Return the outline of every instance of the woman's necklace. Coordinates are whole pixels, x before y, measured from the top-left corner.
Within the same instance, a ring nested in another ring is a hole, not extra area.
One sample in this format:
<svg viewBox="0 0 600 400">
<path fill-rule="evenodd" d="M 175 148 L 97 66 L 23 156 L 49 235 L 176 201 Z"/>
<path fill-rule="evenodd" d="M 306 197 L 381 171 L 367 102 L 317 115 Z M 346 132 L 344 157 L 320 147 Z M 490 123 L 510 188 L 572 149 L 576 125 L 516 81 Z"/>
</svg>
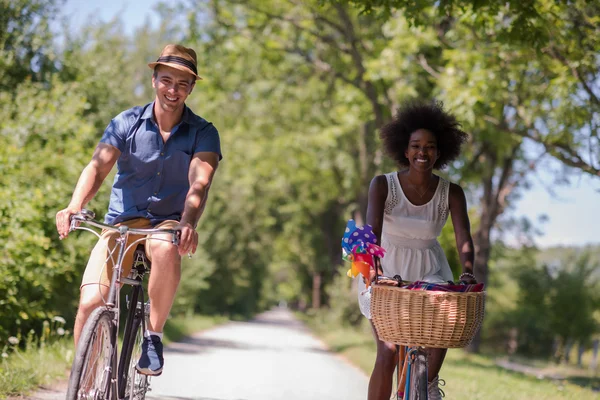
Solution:
<svg viewBox="0 0 600 400">
<path fill-rule="evenodd" d="M 433 181 L 433 179 L 430 179 L 427 187 L 423 193 L 420 193 L 417 189 L 416 185 L 413 184 L 407 176 L 407 179 L 414 191 L 419 195 L 420 199 L 422 199 L 429 190 Z"/>
</svg>

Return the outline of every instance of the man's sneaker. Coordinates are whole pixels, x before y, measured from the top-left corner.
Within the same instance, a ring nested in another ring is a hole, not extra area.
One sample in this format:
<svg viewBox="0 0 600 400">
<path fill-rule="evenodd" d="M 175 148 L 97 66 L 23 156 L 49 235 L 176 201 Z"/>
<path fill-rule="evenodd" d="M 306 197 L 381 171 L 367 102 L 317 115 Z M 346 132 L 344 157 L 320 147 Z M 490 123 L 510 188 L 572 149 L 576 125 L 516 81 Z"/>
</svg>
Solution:
<svg viewBox="0 0 600 400">
<path fill-rule="evenodd" d="M 439 388 L 440 383 L 443 387 L 445 385 L 445 381 L 443 380 L 439 380 L 439 376 L 436 376 L 432 381 L 428 383 L 428 400 L 440 400 L 445 396 L 444 392 Z"/>
<path fill-rule="evenodd" d="M 149 337 L 145 337 L 142 346 L 142 354 L 136 366 L 138 372 L 145 375 L 157 376 L 161 374 L 164 365 L 163 352 L 163 345 L 160 338 L 154 335 L 150 335 Z"/>
</svg>

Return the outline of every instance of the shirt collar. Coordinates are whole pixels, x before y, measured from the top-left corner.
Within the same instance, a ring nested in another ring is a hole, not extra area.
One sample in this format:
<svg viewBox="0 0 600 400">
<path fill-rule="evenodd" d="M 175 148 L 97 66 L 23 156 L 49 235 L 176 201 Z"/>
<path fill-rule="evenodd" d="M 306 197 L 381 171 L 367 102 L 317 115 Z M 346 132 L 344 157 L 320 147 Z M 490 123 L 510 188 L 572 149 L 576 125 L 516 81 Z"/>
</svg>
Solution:
<svg viewBox="0 0 600 400">
<path fill-rule="evenodd" d="M 155 102 L 154 100 L 153 102 L 149 103 L 144 111 L 144 112 L 141 117 L 141 119 L 151 119 L 153 122 L 154 120 L 153 110 Z M 184 109 L 181 122 L 185 122 L 189 124 L 191 123 L 192 115 L 191 111 L 184 103 Z"/>
<path fill-rule="evenodd" d="M 184 109 L 181 122 L 184 122 L 188 124 L 188 125 L 191 124 L 192 114 L 191 110 L 186 106 L 188 105 L 184 105 Z"/>
<path fill-rule="evenodd" d="M 149 119 L 154 120 L 153 115 L 154 101 L 147 105 L 145 110 L 141 117 L 141 119 Z"/>
</svg>

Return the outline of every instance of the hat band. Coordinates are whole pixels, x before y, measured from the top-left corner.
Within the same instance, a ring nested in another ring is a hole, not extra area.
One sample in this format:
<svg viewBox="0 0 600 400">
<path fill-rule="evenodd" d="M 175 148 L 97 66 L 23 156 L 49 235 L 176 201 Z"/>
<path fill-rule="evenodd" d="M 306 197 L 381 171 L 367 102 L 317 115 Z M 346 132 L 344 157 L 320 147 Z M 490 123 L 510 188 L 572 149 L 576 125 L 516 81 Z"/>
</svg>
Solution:
<svg viewBox="0 0 600 400">
<path fill-rule="evenodd" d="M 173 63 L 178 64 L 184 66 L 188 68 L 196 75 L 197 75 L 197 70 L 195 65 L 190 61 L 184 58 L 176 56 L 162 56 L 158 58 L 156 62 L 161 63 Z"/>
</svg>

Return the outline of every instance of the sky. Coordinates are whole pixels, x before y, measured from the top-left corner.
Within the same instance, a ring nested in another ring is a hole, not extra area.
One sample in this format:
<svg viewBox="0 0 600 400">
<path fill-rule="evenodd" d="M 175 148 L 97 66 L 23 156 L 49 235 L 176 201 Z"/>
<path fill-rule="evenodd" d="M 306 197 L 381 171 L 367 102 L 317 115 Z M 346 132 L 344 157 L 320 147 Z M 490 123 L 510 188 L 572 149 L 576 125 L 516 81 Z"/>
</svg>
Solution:
<svg viewBox="0 0 600 400">
<path fill-rule="evenodd" d="M 560 245 L 583 245 L 600 243 L 600 213 L 597 208 L 600 200 L 600 178 L 593 178 L 583 175 L 572 180 L 569 186 L 554 186 L 552 168 L 545 168 L 538 174 L 539 178 L 533 186 L 518 202 L 514 211 L 515 217 L 526 216 L 533 221 L 537 221 L 539 216 L 544 214 L 548 216 L 548 221 L 540 225 L 536 225 L 545 235 L 536 238 L 537 246 L 544 247 Z M 130 34 L 149 17 L 153 27 L 158 25 L 157 15 L 152 10 L 159 0 L 67 0 L 62 14 L 71 20 L 71 29 L 75 30 L 88 22 L 90 14 L 103 21 L 109 21 L 117 14 L 125 23 L 126 34 Z M 550 194 L 543 186 L 553 186 L 554 193 Z M 509 237 L 505 237 L 508 243 L 516 239 Z M 556 168 L 557 163 L 550 164 Z"/>
<path fill-rule="evenodd" d="M 155 27 L 158 21 L 157 15 L 152 11 L 154 6 L 160 2 L 156 0 L 66 0 L 63 10 L 63 15 L 69 18 L 71 22 L 71 29 L 75 30 L 83 25 L 89 20 L 89 16 L 93 15 L 95 19 L 99 19 L 105 22 L 113 19 L 116 15 L 120 15 L 121 19 L 125 22 L 125 33 L 132 34 L 136 28 L 145 23 L 147 16 Z"/>
</svg>

